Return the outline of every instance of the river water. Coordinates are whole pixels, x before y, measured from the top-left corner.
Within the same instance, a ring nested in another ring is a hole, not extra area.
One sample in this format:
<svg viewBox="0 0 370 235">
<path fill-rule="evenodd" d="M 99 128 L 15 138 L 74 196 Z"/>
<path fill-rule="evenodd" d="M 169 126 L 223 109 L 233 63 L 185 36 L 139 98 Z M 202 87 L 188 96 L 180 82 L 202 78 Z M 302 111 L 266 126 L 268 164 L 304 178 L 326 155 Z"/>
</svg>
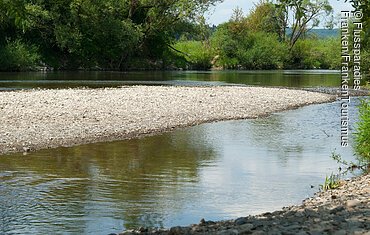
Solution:
<svg viewBox="0 0 370 235">
<path fill-rule="evenodd" d="M 279 209 L 287 205 L 297 204 L 318 190 L 318 185 L 323 183 L 325 176 L 337 171 L 338 165 L 330 156 L 333 151 L 342 155 L 344 159 L 349 161 L 355 159 L 352 147 L 340 148 L 340 106 L 338 101 L 333 103 L 313 105 L 293 110 L 277 113 L 268 117 L 251 120 L 227 121 L 200 125 L 154 136 L 138 139 L 40 151 L 28 154 L 0 155 L 0 234 L 106 234 L 140 226 L 165 227 L 198 223 L 201 218 L 208 220 L 224 220 Z M 351 129 L 353 130 L 357 112 L 355 107 L 359 101 L 354 97 L 350 106 Z M 7 80 L 9 89 L 15 89 L 16 78 L 12 86 Z"/>
<path fill-rule="evenodd" d="M 95 88 L 100 87 L 113 87 L 127 85 L 184 85 L 188 86 L 237 84 L 267 86 L 302 87 L 314 87 L 318 86 L 335 87 L 340 87 L 340 75 L 338 71 L 322 70 L 290 70 L 288 71 L 194 71 L 142 72 L 52 72 L 44 73 L 40 72 L 24 73 L 0 73 L 0 90 L 38 88 L 57 88 L 80 87 L 82 86 Z"/>
</svg>

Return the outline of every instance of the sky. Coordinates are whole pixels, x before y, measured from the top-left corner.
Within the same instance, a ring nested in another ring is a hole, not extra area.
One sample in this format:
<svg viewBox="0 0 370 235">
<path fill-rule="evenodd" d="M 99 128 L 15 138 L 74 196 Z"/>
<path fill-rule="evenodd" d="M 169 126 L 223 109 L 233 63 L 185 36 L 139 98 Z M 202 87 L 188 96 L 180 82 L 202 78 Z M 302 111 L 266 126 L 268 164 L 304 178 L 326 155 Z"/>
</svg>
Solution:
<svg viewBox="0 0 370 235">
<path fill-rule="evenodd" d="M 224 22 L 227 22 L 230 18 L 235 8 L 238 7 L 242 8 L 245 14 L 249 12 L 252 7 L 253 9 L 254 3 L 256 3 L 260 1 L 258 0 L 224 0 L 224 2 L 218 5 L 210 10 L 210 16 L 207 17 L 208 22 L 212 25 L 212 24 L 217 25 Z M 350 5 L 350 3 L 344 3 L 344 0 L 329 0 L 329 1 L 331 5 L 334 9 L 334 13 L 335 15 L 339 14 L 341 10 L 350 10 L 352 9 Z"/>
</svg>

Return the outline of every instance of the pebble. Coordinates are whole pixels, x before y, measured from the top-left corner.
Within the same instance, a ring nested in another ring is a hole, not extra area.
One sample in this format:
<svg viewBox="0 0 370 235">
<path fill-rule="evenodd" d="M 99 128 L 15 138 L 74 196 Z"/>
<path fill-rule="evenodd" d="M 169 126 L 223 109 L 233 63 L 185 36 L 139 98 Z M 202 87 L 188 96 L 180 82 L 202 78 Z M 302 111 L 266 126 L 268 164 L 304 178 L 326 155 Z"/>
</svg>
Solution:
<svg viewBox="0 0 370 235">
<path fill-rule="evenodd" d="M 141 233 L 138 229 L 135 234 L 156 234 L 160 235 L 177 234 L 188 234 L 192 235 L 213 234 L 225 235 L 244 234 L 254 234 L 259 235 L 266 234 L 319 235 L 325 234 L 342 235 L 352 234 L 366 235 L 370 235 L 370 225 L 369 221 L 370 215 L 370 194 L 368 190 L 370 187 L 370 174 L 348 180 L 343 182 L 339 189 L 334 190 L 337 199 L 332 200 L 332 191 L 317 192 L 314 197 L 303 200 L 301 205 L 286 207 L 281 211 L 277 211 L 254 216 L 241 217 L 234 220 L 208 223 L 204 218 L 199 224 L 186 227 L 175 227 L 168 230 L 158 230 L 151 233 Z"/>
<path fill-rule="evenodd" d="M 186 87 L 164 86 L 129 86 L 131 87 L 96 89 L 78 89 L 36 90 L 0 92 L 0 107 L 2 107 L 0 118 L 0 155 L 12 152 L 29 152 L 21 147 L 26 145 L 31 151 L 41 149 L 117 140 L 139 137 L 143 135 L 170 131 L 178 127 L 190 126 L 213 121 L 252 118 L 309 104 L 333 101 L 335 97 L 331 95 L 300 90 L 275 88 L 223 86 L 217 87 Z M 264 106 L 260 104 L 268 104 Z"/>
<path fill-rule="evenodd" d="M 359 205 L 361 202 L 359 200 L 355 199 L 353 200 L 351 200 L 347 201 L 346 206 L 349 208 L 355 207 Z M 370 201 L 370 198 L 369 199 Z"/>
</svg>

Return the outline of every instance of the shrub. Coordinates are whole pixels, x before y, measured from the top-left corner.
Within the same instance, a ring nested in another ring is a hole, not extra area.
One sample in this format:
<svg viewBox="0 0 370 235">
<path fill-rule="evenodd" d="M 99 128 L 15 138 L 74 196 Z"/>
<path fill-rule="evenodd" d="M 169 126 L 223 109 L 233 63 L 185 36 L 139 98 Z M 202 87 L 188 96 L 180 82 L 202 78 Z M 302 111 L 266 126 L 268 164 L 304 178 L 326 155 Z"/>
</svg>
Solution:
<svg viewBox="0 0 370 235">
<path fill-rule="evenodd" d="M 307 38 L 309 39 L 299 40 L 292 49 L 290 55 L 289 68 L 314 69 L 339 69 L 341 64 L 340 58 L 340 42 L 338 38 L 329 38 L 323 39 L 311 38 Z"/>
<path fill-rule="evenodd" d="M 219 61 L 219 65 L 227 69 L 243 68 L 244 69 L 279 69 L 284 67 L 284 62 L 286 61 L 288 53 L 288 47 L 284 42 L 280 42 L 277 35 L 264 32 L 260 32 L 244 31 L 240 33 L 234 34 L 224 26 L 213 36 L 212 41 L 220 57 Z"/>
<path fill-rule="evenodd" d="M 214 58 L 214 54 L 212 48 L 204 42 L 198 41 L 179 41 L 181 42 L 177 42 L 174 46 L 175 49 L 182 52 L 182 54 L 178 53 L 178 55 L 183 57 L 188 63 L 188 68 L 193 69 L 202 70 L 206 70 L 211 68 L 212 66 L 212 59 Z M 181 61 L 180 56 L 179 60 L 183 63 L 179 63 L 179 65 L 184 65 L 183 61 Z"/>
<path fill-rule="evenodd" d="M 361 59 L 362 67 L 363 71 L 368 75 L 370 75 L 370 49 L 366 49 L 368 50 L 363 50 L 362 55 L 362 61 Z"/>
<path fill-rule="evenodd" d="M 0 48 L 0 71 L 22 71 L 35 69 L 38 64 L 39 64 L 40 56 L 36 47 L 31 45 L 28 45 L 23 42 L 19 40 L 16 40 L 11 42 L 7 42 L 3 48 Z"/>
<path fill-rule="evenodd" d="M 359 108 L 359 121 L 357 125 L 355 136 L 356 144 L 356 150 L 358 154 L 364 157 L 369 160 L 370 160 L 370 99 L 365 99 L 367 100 L 362 100 L 360 105 Z"/>
<path fill-rule="evenodd" d="M 286 59 L 288 54 L 288 49 L 287 45 L 283 42 L 279 42 L 278 38 L 275 34 L 271 34 L 260 32 L 255 33 L 250 33 L 249 35 L 250 47 L 243 48 L 239 48 L 238 52 L 237 57 L 240 62 L 241 66 L 246 69 L 279 69 L 283 68 Z"/>
</svg>

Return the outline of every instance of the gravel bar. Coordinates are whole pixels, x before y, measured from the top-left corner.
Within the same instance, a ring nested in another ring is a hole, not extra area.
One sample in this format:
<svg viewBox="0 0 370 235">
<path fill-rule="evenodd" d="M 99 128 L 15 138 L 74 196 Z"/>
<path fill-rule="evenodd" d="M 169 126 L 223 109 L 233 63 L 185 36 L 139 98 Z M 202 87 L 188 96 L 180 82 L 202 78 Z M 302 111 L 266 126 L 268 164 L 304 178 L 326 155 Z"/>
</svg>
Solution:
<svg viewBox="0 0 370 235">
<path fill-rule="evenodd" d="M 363 176 L 343 181 L 341 186 L 337 189 L 317 193 L 314 197 L 304 200 L 302 204 L 297 206 L 286 207 L 279 211 L 265 213 L 260 215 L 254 216 L 241 217 L 234 220 L 213 222 L 202 219 L 200 223 L 184 227 L 177 226 L 167 230 L 163 229 L 153 229 L 141 228 L 120 233 L 120 235 L 148 234 L 165 235 L 179 235 L 184 234 L 188 235 L 192 234 L 197 235 L 209 234 L 224 235 L 250 234 L 255 235 L 298 235 L 323 235 L 327 234 L 340 235 L 370 235 L 370 175 Z"/>
<path fill-rule="evenodd" d="M 0 92 L 0 154 L 15 152 L 25 152 L 48 148 L 118 140 L 138 137 L 170 130 L 175 128 L 196 125 L 202 123 L 224 120 L 254 118 L 267 115 L 275 112 L 294 108 L 310 104 L 327 102 L 335 100 L 335 96 L 307 91 L 276 88 L 248 87 L 182 87 L 160 86 L 128 86 L 117 88 L 91 89 L 28 90 L 5 92 Z"/>
</svg>

